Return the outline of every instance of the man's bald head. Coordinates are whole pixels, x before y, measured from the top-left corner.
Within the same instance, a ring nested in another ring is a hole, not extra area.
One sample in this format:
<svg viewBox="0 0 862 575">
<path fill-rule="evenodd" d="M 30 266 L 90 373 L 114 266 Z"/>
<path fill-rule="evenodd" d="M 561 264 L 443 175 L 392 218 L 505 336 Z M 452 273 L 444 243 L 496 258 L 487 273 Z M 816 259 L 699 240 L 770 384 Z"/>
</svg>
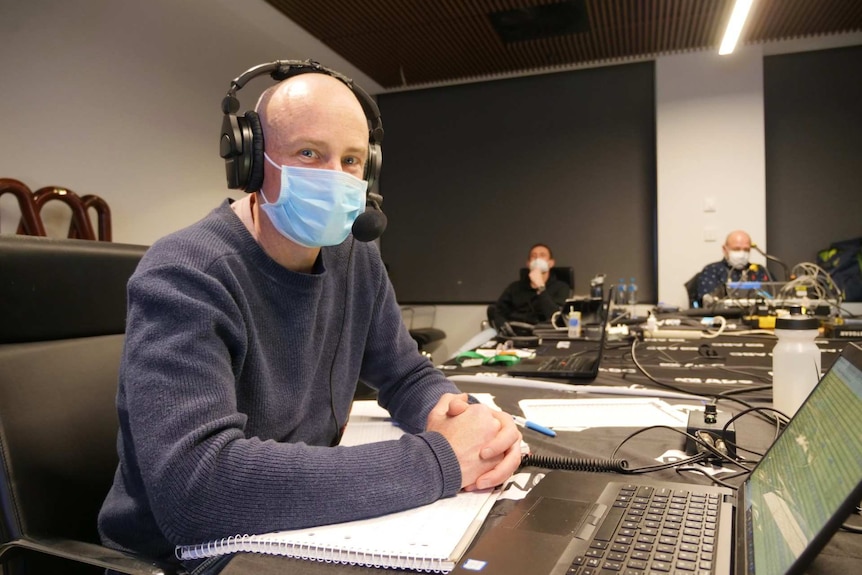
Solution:
<svg viewBox="0 0 862 575">
<path fill-rule="evenodd" d="M 368 124 L 362 107 L 350 88 L 340 80 L 326 74 L 318 73 L 306 73 L 289 78 L 266 90 L 262 95 L 258 103 L 257 108 L 264 134 L 264 139 L 267 151 L 282 144 L 283 137 L 290 134 L 293 124 L 300 121 L 304 124 L 315 124 L 323 120 L 339 122 L 346 131 L 354 130 L 361 131 L 364 142 L 368 140 Z"/>
<path fill-rule="evenodd" d="M 740 230 L 736 230 L 729 233 L 726 239 L 724 246 L 726 251 L 742 250 L 749 251 L 751 248 L 751 238 L 747 232 Z"/>
<path fill-rule="evenodd" d="M 728 235 L 722 248 L 725 261 L 732 267 L 738 269 L 742 269 L 749 265 L 749 254 L 751 247 L 751 240 L 749 234 L 741 230 L 735 230 Z"/>
</svg>

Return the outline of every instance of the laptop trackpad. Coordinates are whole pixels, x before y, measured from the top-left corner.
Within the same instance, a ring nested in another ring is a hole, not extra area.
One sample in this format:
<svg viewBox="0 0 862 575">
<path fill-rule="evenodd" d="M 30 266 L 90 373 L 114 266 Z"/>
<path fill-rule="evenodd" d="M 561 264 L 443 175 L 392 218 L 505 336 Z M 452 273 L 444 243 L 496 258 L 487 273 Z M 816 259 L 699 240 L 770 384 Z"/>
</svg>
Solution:
<svg viewBox="0 0 862 575">
<path fill-rule="evenodd" d="M 511 517 L 513 513 L 506 517 L 505 526 L 520 530 L 524 530 L 555 535 L 572 536 L 593 504 L 585 502 L 545 497 L 540 497 L 521 517 Z"/>
</svg>

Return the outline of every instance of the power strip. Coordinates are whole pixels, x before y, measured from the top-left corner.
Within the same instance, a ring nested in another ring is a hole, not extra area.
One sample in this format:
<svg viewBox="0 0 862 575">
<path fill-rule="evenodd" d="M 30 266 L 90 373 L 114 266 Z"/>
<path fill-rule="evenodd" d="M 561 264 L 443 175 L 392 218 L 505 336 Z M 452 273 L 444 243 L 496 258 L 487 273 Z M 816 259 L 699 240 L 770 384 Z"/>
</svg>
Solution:
<svg viewBox="0 0 862 575">
<path fill-rule="evenodd" d="M 677 330 L 661 328 L 653 331 L 645 330 L 643 333 L 645 338 L 674 339 L 699 339 L 703 337 L 702 331 L 696 330 Z"/>
</svg>

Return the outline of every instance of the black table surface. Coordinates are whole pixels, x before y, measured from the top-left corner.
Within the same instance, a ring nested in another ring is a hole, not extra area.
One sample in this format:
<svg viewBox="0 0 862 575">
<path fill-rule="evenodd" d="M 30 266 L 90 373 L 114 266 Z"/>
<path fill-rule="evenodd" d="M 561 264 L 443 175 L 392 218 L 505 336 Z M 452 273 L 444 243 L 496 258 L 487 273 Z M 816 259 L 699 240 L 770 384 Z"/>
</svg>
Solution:
<svg viewBox="0 0 862 575">
<path fill-rule="evenodd" d="M 524 438 L 533 454 L 551 457 L 572 457 L 606 459 L 636 429 L 625 427 L 589 428 L 582 431 L 559 431 L 556 437 L 551 438 L 529 430 L 524 430 Z M 300 575 L 372 573 L 381 571 L 373 568 L 323 563 L 251 553 L 241 553 L 234 556 L 223 571 L 226 575 L 285 573 Z M 492 382 L 458 381 L 463 391 L 492 394 L 498 407 L 513 413 L 520 413 L 518 402 L 523 399 L 560 398 L 585 397 L 581 393 L 590 386 L 573 385 L 570 391 L 559 385 L 552 389 L 530 385 L 503 385 Z M 839 530 L 808 569 L 808 573 L 819 575 L 833 575 L 862 572 L 862 535 Z M 669 450 L 683 450 L 686 437 L 669 430 L 656 429 L 641 433 L 623 444 L 616 457 L 625 458 L 631 468 L 655 465 L 657 458 Z M 748 449 L 763 452 L 774 439 L 776 431 L 775 426 L 753 414 L 746 414 L 735 421 L 737 442 Z M 699 474 L 662 470 L 648 473 L 649 477 L 696 483 L 709 483 L 709 479 Z M 611 373 L 604 371 L 591 385 L 631 385 L 636 378 L 626 373 Z M 746 407 L 727 400 L 720 400 L 718 408 L 735 414 Z M 768 406 L 770 397 L 748 397 L 741 395 L 751 405 Z M 492 512 L 492 516 L 504 513 L 512 506 L 512 502 L 500 501 Z M 852 516 L 847 523 L 862 526 L 862 518 Z M 530 467 L 521 471 L 538 473 L 546 470 Z M 688 402 L 678 399 L 666 399 L 673 404 Z M 738 485 L 745 478 L 741 477 L 730 482 Z M 639 378 L 635 383 L 650 383 Z M 403 572 L 389 569 L 385 572 Z"/>
</svg>

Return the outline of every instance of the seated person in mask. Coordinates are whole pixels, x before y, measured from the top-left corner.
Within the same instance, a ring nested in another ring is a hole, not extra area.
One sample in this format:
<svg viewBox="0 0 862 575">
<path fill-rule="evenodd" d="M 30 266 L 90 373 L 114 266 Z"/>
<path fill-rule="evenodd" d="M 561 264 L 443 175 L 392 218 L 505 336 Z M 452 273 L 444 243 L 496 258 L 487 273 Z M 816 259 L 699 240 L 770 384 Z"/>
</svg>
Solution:
<svg viewBox="0 0 862 575">
<path fill-rule="evenodd" d="M 498 330 L 507 322 L 520 322 L 534 325 L 543 322 L 550 321 L 553 313 L 560 310 L 569 295 L 569 286 L 551 275 L 550 270 L 555 264 L 550 247 L 544 244 L 536 244 L 531 247 L 527 261 L 529 276 L 525 279 L 516 281 L 510 284 L 498 299 L 489 319 Z"/>
<path fill-rule="evenodd" d="M 748 262 L 751 248 L 751 238 L 745 231 L 735 230 L 728 235 L 722 249 L 724 258 L 717 262 L 705 266 L 698 277 L 697 288 L 698 301 L 705 303 L 704 296 L 723 296 L 728 281 L 771 281 L 771 277 L 765 267 Z"/>
<path fill-rule="evenodd" d="M 366 202 L 370 127 L 361 103 L 347 81 L 325 73 L 309 72 L 294 75 L 265 90 L 256 108 L 260 120 L 262 180 L 237 201 L 226 199 L 202 219 L 153 243 L 129 281 L 126 336 L 117 397 L 119 420 L 119 467 L 99 517 L 98 528 L 105 546 L 151 556 L 179 566 L 175 545 L 209 541 L 237 533 L 263 533 L 362 519 L 422 506 L 460 491 L 493 487 L 505 481 L 520 464 L 520 433 L 509 415 L 474 403 L 422 355 L 407 330 L 376 244 L 353 240 L 352 225 Z M 401 439 L 354 446 L 338 445 L 360 380 L 376 391 L 379 403 L 407 433 Z M 187 560 L 181 566 L 200 575 L 220 572 L 233 556 L 213 560 Z"/>
</svg>

